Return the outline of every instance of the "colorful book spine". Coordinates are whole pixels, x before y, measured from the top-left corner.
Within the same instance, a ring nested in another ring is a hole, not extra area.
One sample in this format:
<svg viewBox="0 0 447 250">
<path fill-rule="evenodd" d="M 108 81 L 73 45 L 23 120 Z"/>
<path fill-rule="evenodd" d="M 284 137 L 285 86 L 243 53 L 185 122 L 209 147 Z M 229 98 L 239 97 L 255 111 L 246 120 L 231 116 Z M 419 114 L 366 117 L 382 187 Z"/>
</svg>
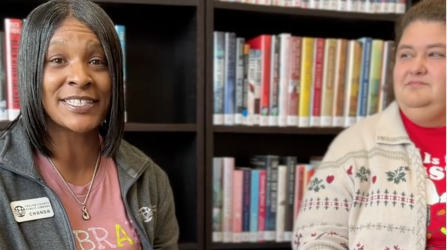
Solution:
<svg viewBox="0 0 447 250">
<path fill-rule="evenodd" d="M 123 73 L 123 82 L 124 102 L 124 121 L 126 122 L 128 121 L 127 114 L 127 99 L 128 101 L 127 94 L 127 55 L 126 50 L 127 52 L 126 45 L 126 29 L 124 25 L 115 25 L 115 29 L 118 35 L 118 37 L 120 41 L 122 53 Z"/>
</svg>

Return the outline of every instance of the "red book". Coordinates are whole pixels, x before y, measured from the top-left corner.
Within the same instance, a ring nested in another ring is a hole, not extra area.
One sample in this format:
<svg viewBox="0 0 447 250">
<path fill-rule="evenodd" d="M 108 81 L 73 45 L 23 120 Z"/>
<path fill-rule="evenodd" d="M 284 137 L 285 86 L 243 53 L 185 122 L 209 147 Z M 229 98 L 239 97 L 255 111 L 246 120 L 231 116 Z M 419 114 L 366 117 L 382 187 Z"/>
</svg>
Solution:
<svg viewBox="0 0 447 250">
<path fill-rule="evenodd" d="M 9 120 L 13 120 L 19 115 L 20 109 L 19 97 L 18 88 L 18 73 L 17 69 L 18 55 L 19 45 L 22 27 L 22 19 L 17 19 L 5 18 L 4 21 L 5 34 L 6 70 L 6 81 L 8 118 Z"/>
<path fill-rule="evenodd" d="M 321 102 L 321 89 L 322 85 L 324 60 L 325 40 L 324 38 L 315 38 L 314 53 L 314 67 L 313 72 L 314 72 L 313 76 L 314 76 L 312 96 L 312 105 L 311 126 L 320 126 Z"/>
<path fill-rule="evenodd" d="M 255 90 L 255 113 L 260 115 L 259 125 L 268 126 L 269 106 L 270 77 L 271 57 L 271 35 L 260 35 L 246 42 L 250 45 L 250 49 L 256 49 L 261 51 L 261 70 L 260 89 L 261 93 L 258 100 Z"/>
</svg>

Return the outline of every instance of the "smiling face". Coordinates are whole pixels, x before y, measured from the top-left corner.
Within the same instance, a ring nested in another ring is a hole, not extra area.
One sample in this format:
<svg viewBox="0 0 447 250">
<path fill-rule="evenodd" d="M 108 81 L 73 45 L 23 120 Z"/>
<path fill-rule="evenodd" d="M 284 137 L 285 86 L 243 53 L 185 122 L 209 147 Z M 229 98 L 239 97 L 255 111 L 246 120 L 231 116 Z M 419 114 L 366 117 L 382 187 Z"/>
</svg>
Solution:
<svg viewBox="0 0 447 250">
<path fill-rule="evenodd" d="M 432 127 L 445 126 L 446 98 L 446 27 L 445 23 L 433 21 L 416 21 L 407 26 L 403 34 L 397 49 L 396 60 L 394 72 L 394 88 L 396 99 L 405 115 L 409 117 L 412 121 L 422 126 Z"/>
<path fill-rule="evenodd" d="M 98 128 L 102 121 L 105 119 L 110 108 L 112 89 L 111 79 L 105 55 L 100 42 L 96 35 L 86 26 L 78 20 L 72 17 L 68 17 L 55 32 L 50 42 L 45 61 L 43 83 L 43 94 L 42 99 L 44 108 L 48 116 L 47 121 L 48 127 L 54 126 L 79 133 L 83 133 L 91 131 Z"/>
</svg>

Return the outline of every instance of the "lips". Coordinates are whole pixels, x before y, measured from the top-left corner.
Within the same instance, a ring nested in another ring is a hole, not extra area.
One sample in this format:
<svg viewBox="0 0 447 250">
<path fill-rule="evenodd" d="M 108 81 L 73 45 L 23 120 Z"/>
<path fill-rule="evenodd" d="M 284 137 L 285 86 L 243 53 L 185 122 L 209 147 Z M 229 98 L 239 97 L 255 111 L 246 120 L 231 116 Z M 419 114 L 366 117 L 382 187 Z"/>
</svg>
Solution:
<svg viewBox="0 0 447 250">
<path fill-rule="evenodd" d="M 79 114 L 85 114 L 90 112 L 97 105 L 95 105 L 98 101 L 99 100 L 90 97 L 82 96 L 73 96 L 62 99 L 61 98 L 61 103 L 69 110 L 72 112 Z"/>
<path fill-rule="evenodd" d="M 62 101 L 69 105 L 76 107 L 79 107 L 88 106 L 93 104 L 98 101 L 97 100 L 93 98 L 84 96 L 73 96 L 66 98 L 60 100 Z"/>
<path fill-rule="evenodd" d="M 427 83 L 420 81 L 411 81 L 407 83 L 407 85 L 413 87 L 417 87 L 427 85 Z"/>
</svg>

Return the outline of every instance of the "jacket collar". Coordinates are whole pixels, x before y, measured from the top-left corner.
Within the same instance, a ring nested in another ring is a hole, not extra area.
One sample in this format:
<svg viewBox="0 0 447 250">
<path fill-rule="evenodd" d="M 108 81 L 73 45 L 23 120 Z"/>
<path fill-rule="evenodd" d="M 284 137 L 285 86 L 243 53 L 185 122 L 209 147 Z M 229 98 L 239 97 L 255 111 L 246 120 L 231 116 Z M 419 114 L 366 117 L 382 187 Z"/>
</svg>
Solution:
<svg viewBox="0 0 447 250">
<path fill-rule="evenodd" d="M 394 101 L 382 112 L 379 118 L 378 124 L 376 132 L 375 137 L 376 142 L 391 145 L 403 144 L 412 143 L 405 128 L 402 120 L 399 107 L 396 101 Z"/>
<path fill-rule="evenodd" d="M 10 127 L 8 131 L 5 132 L 0 140 L 0 160 L 3 164 L 0 166 L 13 172 L 35 179 L 40 179 L 40 176 L 37 170 L 34 166 L 34 161 L 33 152 L 24 131 L 20 119 L 14 123 L 14 125 Z"/>
<path fill-rule="evenodd" d="M 34 165 L 33 151 L 31 147 L 20 120 L 20 119 L 7 131 L 6 131 L 0 140 L 0 162 L 3 162 L 0 166 L 13 172 L 39 180 L 40 179 L 40 175 Z M 144 154 L 137 150 L 123 139 L 115 158 L 116 165 L 119 169 L 119 173 L 123 174 L 127 173 L 128 176 L 134 179 L 138 177 L 143 172 L 147 165 L 148 159 Z"/>
</svg>

